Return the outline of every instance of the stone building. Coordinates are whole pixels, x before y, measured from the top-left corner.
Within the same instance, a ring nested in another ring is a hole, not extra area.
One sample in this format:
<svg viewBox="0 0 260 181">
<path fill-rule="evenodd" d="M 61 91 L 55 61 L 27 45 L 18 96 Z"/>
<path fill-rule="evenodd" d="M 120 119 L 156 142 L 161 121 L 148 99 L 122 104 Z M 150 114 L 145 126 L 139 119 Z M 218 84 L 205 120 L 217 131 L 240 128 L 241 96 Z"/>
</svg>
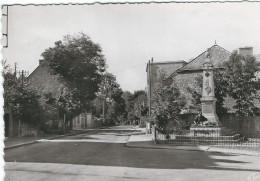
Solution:
<svg viewBox="0 0 260 181">
<path fill-rule="evenodd" d="M 155 104 L 154 96 L 156 91 L 160 85 L 159 84 L 170 76 L 175 72 L 186 65 L 187 64 L 186 62 L 182 60 L 178 61 L 156 62 L 153 62 L 153 59 L 151 62 L 149 61 L 146 68 L 147 76 L 147 102 L 149 110 L 149 115 L 151 114 L 151 110 L 154 108 Z"/>
<path fill-rule="evenodd" d="M 59 78 L 58 75 L 52 75 L 50 72 L 50 67 L 49 69 L 48 65 L 44 64 L 43 60 L 41 60 L 39 61 L 39 65 L 28 77 L 28 81 L 30 85 L 31 86 L 33 87 L 42 95 L 46 94 L 51 93 L 53 98 L 58 99 L 58 98 L 61 94 L 61 92 L 64 87 L 64 85 L 57 79 Z"/>
<path fill-rule="evenodd" d="M 154 108 L 155 104 L 153 100 L 153 95 L 158 87 L 158 82 L 161 82 L 160 72 L 166 72 L 163 81 L 169 85 L 173 83 L 177 85 L 182 95 L 184 95 L 186 99 L 187 103 L 187 107 L 192 106 L 192 95 L 188 92 L 188 88 L 192 90 L 197 90 L 197 92 L 201 92 L 201 88 L 197 85 L 197 81 L 202 75 L 202 66 L 204 62 L 205 58 L 205 51 L 187 63 L 183 61 L 169 62 L 166 63 L 162 62 L 148 62 L 146 71 L 147 73 L 147 87 L 148 101 L 149 113 Z M 232 53 L 218 45 L 214 45 L 208 49 L 211 57 L 211 61 L 215 69 L 223 69 L 222 65 L 224 61 L 228 61 L 231 54 Z M 230 115 L 236 111 L 233 109 L 234 101 L 230 98 L 225 98 L 224 106 L 228 108 Z M 239 53 L 243 55 L 253 55 L 253 47 L 244 47 L 239 49 Z M 181 111 L 185 114 L 190 114 L 190 116 L 186 116 L 187 119 L 193 120 L 197 111 L 190 109 Z M 251 125 L 253 128 L 255 125 L 260 132 L 260 118 L 259 116 L 253 119 L 254 124 Z M 230 116 L 222 119 L 228 120 L 228 124 L 233 124 L 234 121 L 232 116 Z M 257 100 L 255 100 L 255 104 L 260 108 L 260 102 Z M 255 55 L 256 59 L 260 62 L 260 55 Z M 259 71 L 256 75 L 258 80 L 260 79 L 260 74 Z M 162 64 L 165 66 L 160 66 Z"/>
<path fill-rule="evenodd" d="M 47 99 L 49 98 L 52 99 L 59 100 L 59 99 L 62 94 L 65 89 L 66 91 L 66 86 L 61 83 L 60 78 L 58 75 L 54 75 L 50 73 L 50 68 L 49 66 L 45 64 L 43 60 L 39 60 L 39 66 L 28 76 L 28 80 L 29 84 L 37 90 L 39 94 L 43 96 Z M 72 120 L 69 120 L 67 127 L 71 129 L 80 129 L 92 127 L 94 125 L 91 114 L 87 114 L 83 113 L 76 117 Z M 59 114 L 58 110 L 52 110 L 52 107 L 48 107 L 48 105 L 44 103 L 42 103 L 43 107 L 44 107 L 45 111 L 52 111 L 53 113 L 57 115 L 53 117 L 54 120 L 49 120 L 52 121 L 58 121 L 58 126 L 61 130 L 62 129 L 63 123 L 63 117 L 60 117 Z"/>
</svg>

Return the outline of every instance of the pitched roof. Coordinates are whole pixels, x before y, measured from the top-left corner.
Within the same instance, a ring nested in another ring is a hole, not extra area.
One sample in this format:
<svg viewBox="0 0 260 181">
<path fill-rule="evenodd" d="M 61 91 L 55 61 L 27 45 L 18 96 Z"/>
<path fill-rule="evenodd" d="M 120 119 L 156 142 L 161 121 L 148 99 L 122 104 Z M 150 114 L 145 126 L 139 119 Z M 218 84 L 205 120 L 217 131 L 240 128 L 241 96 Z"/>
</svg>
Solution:
<svg viewBox="0 0 260 181">
<path fill-rule="evenodd" d="M 210 59 L 212 63 L 215 68 L 221 68 L 221 64 L 229 59 L 231 53 L 225 49 L 217 45 L 214 45 L 208 50 L 210 54 Z M 190 61 L 187 65 L 181 68 L 180 71 L 198 70 L 201 70 L 205 60 L 205 55 L 206 51 L 204 51 L 204 52 L 194 59 Z"/>
</svg>

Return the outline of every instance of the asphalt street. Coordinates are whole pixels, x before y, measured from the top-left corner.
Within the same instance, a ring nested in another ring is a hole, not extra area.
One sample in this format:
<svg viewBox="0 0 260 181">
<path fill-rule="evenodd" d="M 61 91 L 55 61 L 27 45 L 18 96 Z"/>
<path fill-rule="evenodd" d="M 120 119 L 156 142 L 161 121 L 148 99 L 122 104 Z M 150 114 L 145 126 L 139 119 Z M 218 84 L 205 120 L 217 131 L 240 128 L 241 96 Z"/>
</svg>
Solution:
<svg viewBox="0 0 260 181">
<path fill-rule="evenodd" d="M 5 152 L 5 160 L 7 163 L 5 168 L 6 174 L 5 180 L 48 180 L 48 178 L 56 179 L 57 175 L 61 175 L 58 180 L 101 180 L 133 180 L 138 179 L 145 180 L 150 177 L 150 180 L 158 180 L 162 177 L 167 180 L 172 180 L 173 176 L 177 180 L 183 180 L 185 178 L 189 180 L 197 179 L 204 180 L 208 180 L 205 176 L 212 174 L 217 176 L 212 180 L 220 180 L 224 178 L 228 178 L 232 180 L 248 180 L 249 177 L 254 177 L 260 179 L 260 157 L 254 156 L 230 155 L 221 153 L 181 150 L 160 149 L 138 148 L 130 148 L 125 146 L 125 142 L 129 139 L 129 134 L 133 130 L 120 130 L 113 129 L 109 130 L 100 130 L 74 136 L 65 137 L 56 141 L 50 142 L 43 142 L 7 150 Z M 78 174 L 77 169 L 83 169 L 82 174 Z M 125 175 L 120 173 L 122 172 L 130 174 L 129 178 Z M 83 140 L 89 140 L 89 142 L 79 142 Z M 90 170 L 95 170 L 95 175 L 90 175 L 94 172 Z M 120 171 L 115 173 L 115 169 Z M 154 176 L 154 172 L 159 173 Z"/>
</svg>

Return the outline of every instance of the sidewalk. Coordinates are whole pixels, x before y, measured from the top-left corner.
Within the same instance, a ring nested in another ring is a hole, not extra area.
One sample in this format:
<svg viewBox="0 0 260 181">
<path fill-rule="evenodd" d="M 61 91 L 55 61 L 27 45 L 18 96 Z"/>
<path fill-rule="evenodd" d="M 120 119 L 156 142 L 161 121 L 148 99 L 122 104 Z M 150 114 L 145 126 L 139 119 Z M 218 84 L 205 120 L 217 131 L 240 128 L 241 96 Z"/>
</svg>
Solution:
<svg viewBox="0 0 260 181">
<path fill-rule="evenodd" d="M 23 146 L 31 144 L 37 143 L 37 140 L 44 139 L 50 140 L 53 139 L 57 139 L 62 137 L 75 135 L 87 132 L 92 130 L 94 129 L 90 129 L 86 130 L 74 130 L 71 132 L 64 135 L 54 134 L 47 134 L 41 135 L 34 137 L 33 136 L 27 137 L 20 137 L 8 138 L 4 141 L 5 147 L 4 149 L 6 150 L 12 148 Z"/>
<path fill-rule="evenodd" d="M 152 138 L 152 135 L 150 134 L 147 134 L 143 135 L 131 135 L 127 143 L 126 142 L 126 147 L 138 148 L 155 149 L 165 149 L 182 150 L 197 151 L 216 152 L 224 153 L 229 154 L 249 155 L 254 156 L 260 156 L 260 149 L 259 151 L 247 150 L 234 149 L 230 148 L 226 148 L 210 146 L 199 146 L 201 145 L 193 146 L 179 146 L 168 144 L 155 144 Z"/>
<path fill-rule="evenodd" d="M 95 130 L 110 130 L 114 129 L 114 127 L 104 126 L 95 128 L 87 129 L 80 129 L 74 130 L 69 133 L 64 135 L 54 134 L 48 134 L 40 135 L 35 137 L 31 136 L 25 137 L 21 137 L 7 138 L 4 142 L 5 146 L 4 150 L 27 145 L 37 143 L 41 140 L 43 139 L 45 140 L 49 140 L 56 139 L 68 136 L 71 136 L 79 134 L 84 133 Z M 129 136 L 133 134 L 143 134 L 145 133 L 143 129 L 135 126 L 132 126 L 131 130 L 135 131 L 139 131 L 137 132 L 129 133 Z M 119 127 L 115 130 L 120 130 L 120 129 L 124 130 L 128 130 L 126 128 L 122 129 L 122 127 L 118 126 Z M 121 134 L 125 136 L 127 134 Z"/>
</svg>

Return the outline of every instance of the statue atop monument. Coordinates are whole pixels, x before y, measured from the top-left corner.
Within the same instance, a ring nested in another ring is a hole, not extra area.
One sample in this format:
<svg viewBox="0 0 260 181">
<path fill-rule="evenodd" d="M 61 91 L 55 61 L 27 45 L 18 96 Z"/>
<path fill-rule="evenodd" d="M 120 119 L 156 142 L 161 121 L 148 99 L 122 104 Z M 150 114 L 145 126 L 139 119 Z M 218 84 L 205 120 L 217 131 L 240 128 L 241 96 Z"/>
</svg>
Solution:
<svg viewBox="0 0 260 181">
<path fill-rule="evenodd" d="M 207 59 L 208 58 L 209 60 L 210 56 L 210 53 L 208 48 L 207 51 L 205 53 L 205 58 Z"/>
</svg>

